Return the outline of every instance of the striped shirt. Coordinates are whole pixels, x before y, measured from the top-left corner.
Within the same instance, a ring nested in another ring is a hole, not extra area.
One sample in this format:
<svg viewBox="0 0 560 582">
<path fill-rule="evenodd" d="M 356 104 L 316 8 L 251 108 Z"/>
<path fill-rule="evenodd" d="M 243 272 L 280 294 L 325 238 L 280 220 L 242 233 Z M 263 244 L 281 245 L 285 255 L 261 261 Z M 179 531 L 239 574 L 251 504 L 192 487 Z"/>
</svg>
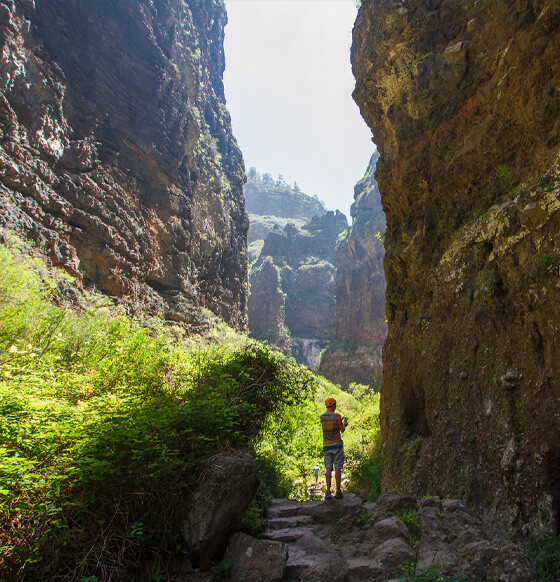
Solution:
<svg viewBox="0 0 560 582">
<path fill-rule="evenodd" d="M 320 416 L 323 432 L 323 451 L 325 451 L 339 448 L 343 446 L 339 425 L 336 419 L 336 413 L 325 413 Z"/>
</svg>

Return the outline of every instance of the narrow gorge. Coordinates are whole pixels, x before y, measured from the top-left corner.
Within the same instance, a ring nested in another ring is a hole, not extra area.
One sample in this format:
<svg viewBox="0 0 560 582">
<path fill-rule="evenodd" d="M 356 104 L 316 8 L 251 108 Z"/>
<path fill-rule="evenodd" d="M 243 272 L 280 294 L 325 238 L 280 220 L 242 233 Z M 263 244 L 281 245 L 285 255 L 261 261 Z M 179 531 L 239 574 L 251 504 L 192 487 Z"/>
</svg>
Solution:
<svg viewBox="0 0 560 582">
<path fill-rule="evenodd" d="M 560 77 L 560 2 L 553 0 L 368 0 L 327 3 L 349 6 L 354 23 L 350 64 L 355 80 L 352 108 L 367 135 L 349 220 L 329 201 L 246 166 L 226 105 L 224 41 L 229 9 L 243 4 L 264 12 L 274 4 L 212 0 L 0 0 L 0 582 L 264 582 L 295 580 L 315 582 L 487 580 L 509 582 L 560 580 Z M 343 495 L 330 496 L 319 417 L 329 397 L 349 420 L 344 436 Z M 338 163 L 320 162 L 329 189 L 351 154 L 338 132 L 345 124 L 308 96 L 309 85 L 281 83 L 279 68 L 273 92 L 298 95 L 320 113 Z M 275 55 L 300 59 L 294 36 L 301 27 L 308 51 L 311 31 L 291 16 L 289 38 L 284 35 Z M 255 118 L 258 107 L 248 107 L 252 134 L 270 139 L 256 149 L 274 151 L 280 136 Z M 310 140 L 302 125 L 288 137 L 305 170 Z M 242 44 L 252 46 L 256 12 L 244 22 Z M 300 104 L 272 112 L 288 128 Z M 305 82 L 327 75 L 328 62 L 311 64 Z M 253 66 L 245 76 L 264 84 L 265 68 Z M 272 42 L 278 21 L 256 35 Z M 309 2 L 285 2 L 293 9 Z"/>
<path fill-rule="evenodd" d="M 351 383 L 366 385 L 376 390 L 380 390 L 382 379 L 382 349 L 387 333 L 385 314 L 385 276 L 383 271 L 385 220 L 375 173 L 379 155 L 376 151 L 372 156 L 365 174 L 355 187 L 354 202 L 351 208 L 352 226 L 339 241 L 337 246 L 335 287 L 336 309 L 334 338 L 322 355 L 319 372 L 347 389 Z"/>
</svg>

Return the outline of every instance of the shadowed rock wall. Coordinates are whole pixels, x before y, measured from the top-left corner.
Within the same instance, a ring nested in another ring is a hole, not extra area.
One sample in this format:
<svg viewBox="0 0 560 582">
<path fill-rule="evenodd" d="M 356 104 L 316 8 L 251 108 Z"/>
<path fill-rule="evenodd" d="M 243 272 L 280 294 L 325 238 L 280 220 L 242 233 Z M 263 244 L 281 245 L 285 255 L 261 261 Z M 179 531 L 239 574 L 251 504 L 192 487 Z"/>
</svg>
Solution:
<svg viewBox="0 0 560 582">
<path fill-rule="evenodd" d="M 560 135 L 560 3 L 552 1 L 396 1 L 364 0 L 355 26 L 352 56 L 356 82 L 355 99 L 372 131 L 381 156 L 376 174 L 387 218 L 385 271 L 387 278 L 388 339 L 385 345 L 381 422 L 387 457 L 384 486 L 420 494 L 431 493 L 461 497 L 503 523 L 526 530 L 558 531 L 560 523 L 560 365 L 558 359 L 560 238 L 558 150 Z"/>
<path fill-rule="evenodd" d="M 0 66 L 0 225 L 9 226 L 43 246 L 54 263 L 112 295 L 180 321 L 193 321 L 198 307 L 205 306 L 237 328 L 245 327 L 246 243 L 247 220 L 243 200 L 244 169 L 241 154 L 232 135 L 222 82 L 224 66 L 223 38 L 226 15 L 222 0 L 95 0 L 1 0 L 0 5 L 0 43 L 3 51 Z"/>
</svg>

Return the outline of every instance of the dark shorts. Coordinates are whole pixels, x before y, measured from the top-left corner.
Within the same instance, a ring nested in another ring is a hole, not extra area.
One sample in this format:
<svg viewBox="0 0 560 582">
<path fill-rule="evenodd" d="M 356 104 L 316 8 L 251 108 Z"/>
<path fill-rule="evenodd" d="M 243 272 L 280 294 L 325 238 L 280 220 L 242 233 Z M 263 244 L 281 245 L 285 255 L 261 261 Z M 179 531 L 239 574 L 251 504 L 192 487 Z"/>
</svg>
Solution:
<svg viewBox="0 0 560 582">
<path fill-rule="evenodd" d="M 333 465 L 335 469 L 342 469 L 344 462 L 344 450 L 342 446 L 338 448 L 325 451 L 324 452 L 325 467 L 328 471 L 329 469 L 333 470 Z"/>
</svg>

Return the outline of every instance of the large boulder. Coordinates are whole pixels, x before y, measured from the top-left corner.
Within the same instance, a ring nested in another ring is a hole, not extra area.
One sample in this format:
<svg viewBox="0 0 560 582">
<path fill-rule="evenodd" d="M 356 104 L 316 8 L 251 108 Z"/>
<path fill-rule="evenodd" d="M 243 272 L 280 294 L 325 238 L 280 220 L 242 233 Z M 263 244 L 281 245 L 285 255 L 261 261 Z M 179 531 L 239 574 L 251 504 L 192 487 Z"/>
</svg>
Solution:
<svg viewBox="0 0 560 582">
<path fill-rule="evenodd" d="M 288 550 L 284 543 L 266 540 L 258 540 L 246 534 L 239 532 L 232 536 L 223 560 L 231 562 L 231 580 L 238 582 L 269 582 L 283 580 L 288 556 Z"/>
<path fill-rule="evenodd" d="M 221 557 L 226 547 L 229 537 L 236 529 L 255 495 L 258 484 L 258 469 L 256 461 L 247 454 L 236 452 L 220 453 L 208 461 L 202 473 L 203 477 L 187 497 L 181 515 L 181 530 L 187 545 L 189 557 L 198 568 L 204 568 Z"/>
</svg>

